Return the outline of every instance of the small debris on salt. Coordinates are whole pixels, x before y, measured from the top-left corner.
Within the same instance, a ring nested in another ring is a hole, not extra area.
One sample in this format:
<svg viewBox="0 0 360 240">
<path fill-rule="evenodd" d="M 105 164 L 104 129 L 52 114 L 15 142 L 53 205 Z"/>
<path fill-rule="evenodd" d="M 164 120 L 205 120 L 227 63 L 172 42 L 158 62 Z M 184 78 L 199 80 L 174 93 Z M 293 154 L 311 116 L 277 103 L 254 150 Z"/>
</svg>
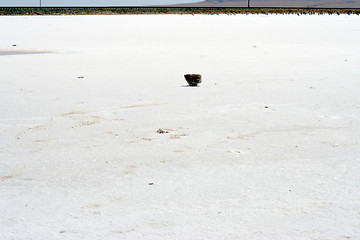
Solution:
<svg viewBox="0 0 360 240">
<path fill-rule="evenodd" d="M 156 132 L 160 134 L 168 133 L 169 132 L 162 129 L 160 127 Z"/>
</svg>

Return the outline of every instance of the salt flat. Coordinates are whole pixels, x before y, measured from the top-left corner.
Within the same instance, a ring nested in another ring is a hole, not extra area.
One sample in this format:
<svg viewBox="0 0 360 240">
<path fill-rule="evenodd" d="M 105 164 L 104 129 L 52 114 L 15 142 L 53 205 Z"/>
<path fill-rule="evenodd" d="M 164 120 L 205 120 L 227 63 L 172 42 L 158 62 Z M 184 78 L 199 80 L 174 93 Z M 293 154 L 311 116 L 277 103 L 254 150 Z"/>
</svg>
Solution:
<svg viewBox="0 0 360 240">
<path fill-rule="evenodd" d="M 0 17 L 0 239 L 207 239 L 307 239 L 360 239 L 360 20 L 359 16 L 238 15 L 234 16 L 186 15 L 139 15 L 135 16 L 60 16 Z M 187 87 L 183 76 L 187 73 L 203 73 L 203 83 L 198 87 Z M 156 133 L 160 127 L 165 133 Z"/>
</svg>

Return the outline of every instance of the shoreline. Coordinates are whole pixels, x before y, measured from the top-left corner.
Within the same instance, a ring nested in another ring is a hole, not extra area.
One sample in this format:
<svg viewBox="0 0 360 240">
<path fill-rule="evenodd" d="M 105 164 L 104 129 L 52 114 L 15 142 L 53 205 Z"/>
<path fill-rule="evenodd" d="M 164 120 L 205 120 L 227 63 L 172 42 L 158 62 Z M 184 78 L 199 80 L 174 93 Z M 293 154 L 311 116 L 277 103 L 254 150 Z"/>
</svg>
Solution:
<svg viewBox="0 0 360 240">
<path fill-rule="evenodd" d="M 109 15 L 148 14 L 295 14 L 300 15 L 307 14 L 320 14 L 318 15 L 327 14 L 338 14 L 336 15 L 345 14 L 353 14 L 360 15 L 360 8 L 351 8 L 254 8 L 224 7 L 41 7 L 0 7 L 0 16 L 29 15 Z"/>
</svg>

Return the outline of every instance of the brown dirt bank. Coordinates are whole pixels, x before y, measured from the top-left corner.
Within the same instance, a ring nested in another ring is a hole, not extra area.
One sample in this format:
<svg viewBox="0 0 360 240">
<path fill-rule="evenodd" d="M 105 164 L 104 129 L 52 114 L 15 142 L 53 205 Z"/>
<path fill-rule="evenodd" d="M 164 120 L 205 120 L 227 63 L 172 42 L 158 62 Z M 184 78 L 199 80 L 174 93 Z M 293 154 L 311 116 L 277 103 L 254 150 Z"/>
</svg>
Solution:
<svg viewBox="0 0 360 240">
<path fill-rule="evenodd" d="M 301 8 L 360 8 L 360 0 L 300 0 L 250 0 L 250 7 L 275 7 L 294 8 L 292 7 Z M 171 7 L 232 7 L 247 7 L 248 1 L 246 0 L 206 0 L 202 2 L 189 4 L 185 4 L 171 5 Z"/>
<path fill-rule="evenodd" d="M 133 8 L 119 8 L 115 7 L 107 8 L 101 8 L 97 7 L 91 8 L 78 8 L 74 7 L 70 8 L 69 7 L 63 8 L 11 8 L 0 8 L 0 16 L 3 15 L 104 15 L 139 14 L 299 14 L 355 14 L 360 15 L 360 9 L 326 9 L 320 8 L 316 9 L 310 8 L 234 8 L 211 8 L 205 7 L 201 8 L 189 7 L 177 7 L 172 8 L 168 7 L 155 7 Z"/>
</svg>

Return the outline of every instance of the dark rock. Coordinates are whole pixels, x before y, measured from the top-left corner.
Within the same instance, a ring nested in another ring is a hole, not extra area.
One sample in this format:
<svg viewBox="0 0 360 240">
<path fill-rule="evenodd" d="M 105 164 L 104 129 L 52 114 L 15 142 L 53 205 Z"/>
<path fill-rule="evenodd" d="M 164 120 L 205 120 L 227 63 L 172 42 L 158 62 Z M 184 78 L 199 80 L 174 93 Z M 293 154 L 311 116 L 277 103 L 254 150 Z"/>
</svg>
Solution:
<svg viewBox="0 0 360 240">
<path fill-rule="evenodd" d="M 202 76 L 199 74 L 188 74 L 184 75 L 184 76 L 186 80 L 190 87 L 191 86 L 196 86 L 202 82 Z"/>
</svg>

